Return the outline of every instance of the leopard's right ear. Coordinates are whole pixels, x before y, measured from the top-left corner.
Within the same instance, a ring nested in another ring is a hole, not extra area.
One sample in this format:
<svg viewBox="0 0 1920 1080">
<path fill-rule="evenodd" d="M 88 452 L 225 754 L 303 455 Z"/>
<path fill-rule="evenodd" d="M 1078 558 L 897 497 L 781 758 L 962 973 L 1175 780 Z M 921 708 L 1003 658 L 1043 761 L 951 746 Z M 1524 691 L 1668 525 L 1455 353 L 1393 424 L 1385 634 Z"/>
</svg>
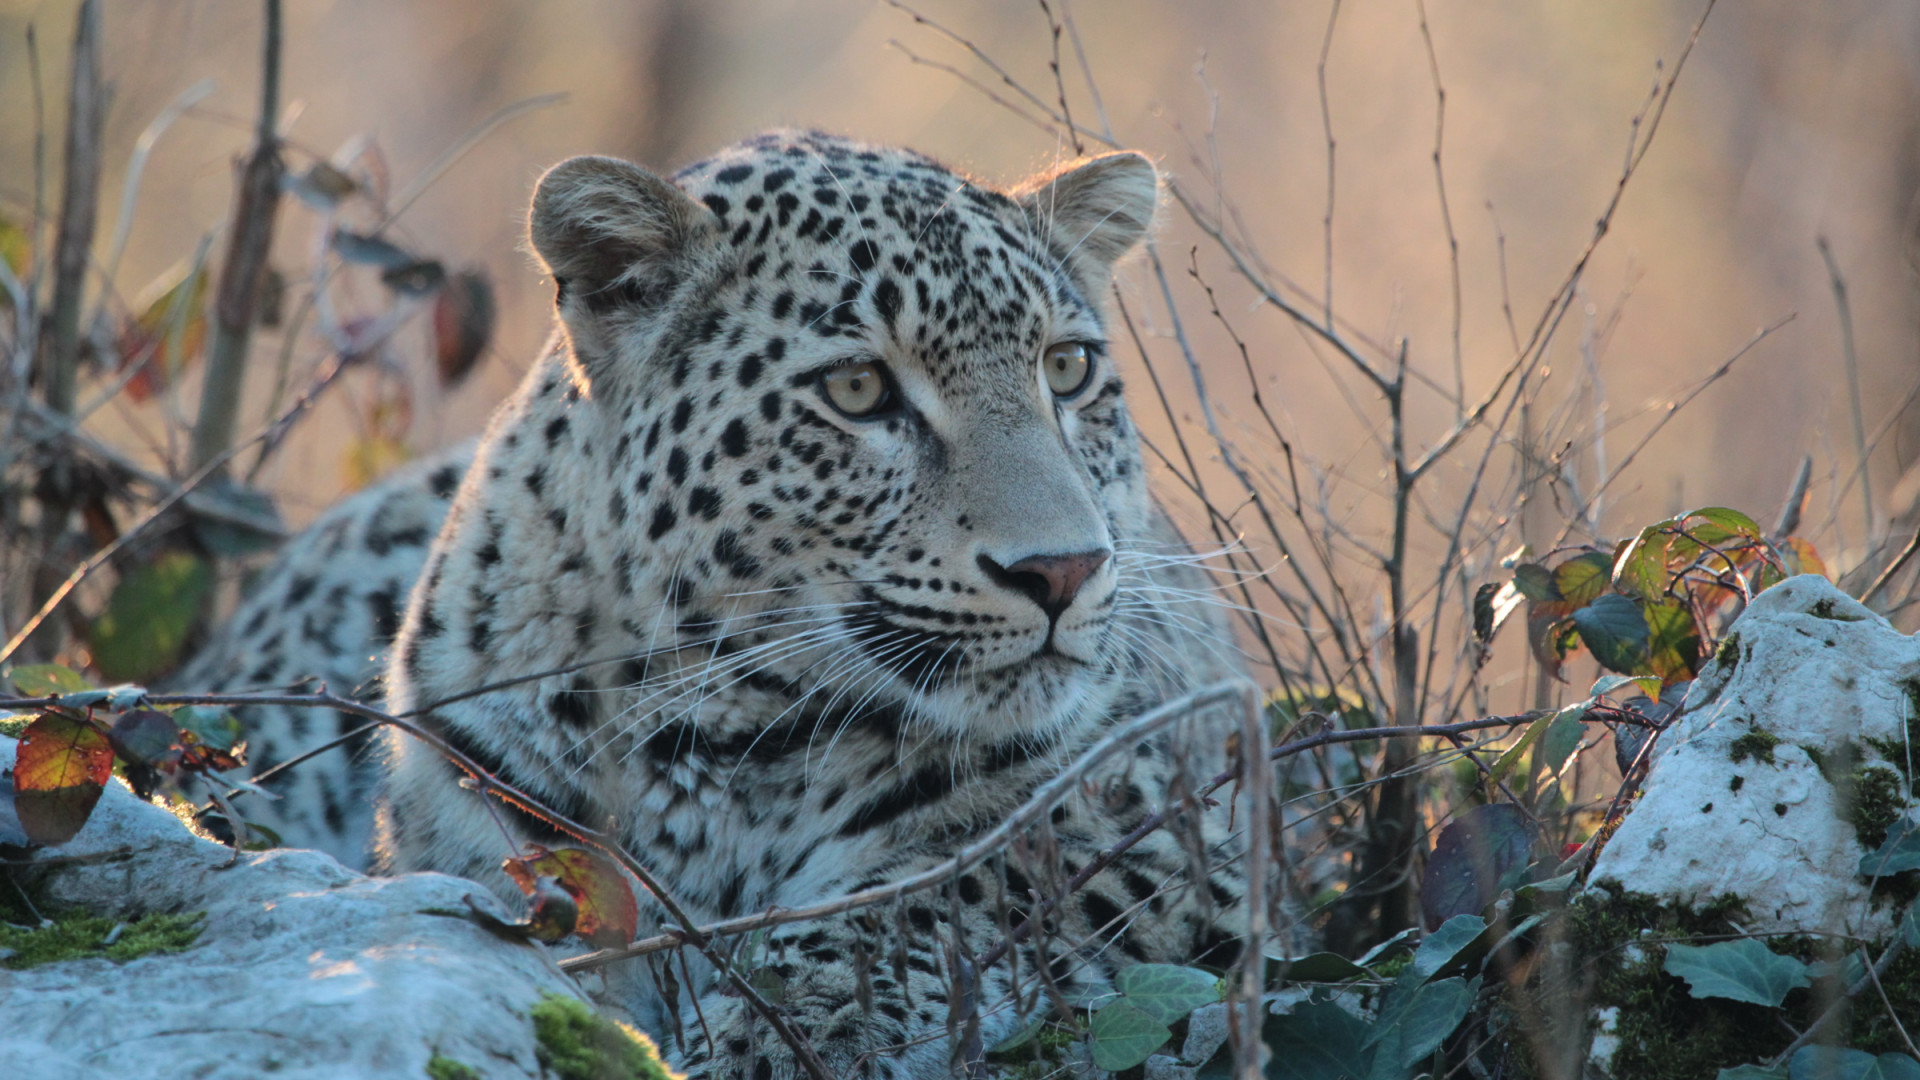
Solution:
<svg viewBox="0 0 1920 1080">
<path fill-rule="evenodd" d="M 718 245 L 718 221 L 712 211 L 666 180 L 623 160 L 585 155 L 556 164 L 540 180 L 532 200 L 529 240 L 555 278 L 560 314 L 579 344 L 582 338 L 596 338 L 595 325 L 614 313 L 644 314 L 666 303 L 701 255 Z"/>
</svg>

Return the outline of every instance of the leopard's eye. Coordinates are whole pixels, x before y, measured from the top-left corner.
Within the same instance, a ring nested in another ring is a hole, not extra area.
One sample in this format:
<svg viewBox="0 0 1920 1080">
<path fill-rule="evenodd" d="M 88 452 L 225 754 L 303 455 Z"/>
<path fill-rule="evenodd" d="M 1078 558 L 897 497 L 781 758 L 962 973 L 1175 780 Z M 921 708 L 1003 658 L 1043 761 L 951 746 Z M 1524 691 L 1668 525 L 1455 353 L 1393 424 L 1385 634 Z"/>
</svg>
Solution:
<svg viewBox="0 0 1920 1080">
<path fill-rule="evenodd" d="M 1047 385 L 1055 395 L 1063 398 L 1073 396 L 1086 386 L 1092 371 L 1092 358 L 1087 347 L 1081 343 L 1064 342 L 1051 345 L 1042 356 L 1041 366 Z"/>
<path fill-rule="evenodd" d="M 890 400 L 891 396 L 879 365 L 869 362 L 859 362 L 844 365 L 828 371 L 820 377 L 826 397 L 835 408 L 850 417 L 858 418 L 872 415 L 883 410 Z"/>
</svg>

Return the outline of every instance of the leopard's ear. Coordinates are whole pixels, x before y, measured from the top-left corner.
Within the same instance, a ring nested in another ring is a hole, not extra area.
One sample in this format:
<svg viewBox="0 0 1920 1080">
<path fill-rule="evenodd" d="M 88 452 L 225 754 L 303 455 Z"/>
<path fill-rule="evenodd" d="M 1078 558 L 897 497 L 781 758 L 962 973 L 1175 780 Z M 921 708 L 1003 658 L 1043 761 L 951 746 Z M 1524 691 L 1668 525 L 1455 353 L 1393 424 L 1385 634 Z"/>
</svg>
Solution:
<svg viewBox="0 0 1920 1080">
<path fill-rule="evenodd" d="M 666 303 L 703 253 L 717 244 L 717 219 L 711 211 L 666 180 L 628 162 L 608 157 L 580 156 L 556 164 L 540 179 L 532 200 L 529 228 L 531 245 L 555 278 L 559 311 L 577 345 L 601 345 L 596 325 L 615 312 L 645 313 Z"/>
<path fill-rule="evenodd" d="M 1114 264 L 1134 248 L 1149 231 L 1159 202 L 1159 175 L 1148 157 L 1136 152 L 1122 151 L 1071 162 L 1022 184 L 1013 194 L 1054 252 L 1090 285 L 1099 286 Z"/>
</svg>

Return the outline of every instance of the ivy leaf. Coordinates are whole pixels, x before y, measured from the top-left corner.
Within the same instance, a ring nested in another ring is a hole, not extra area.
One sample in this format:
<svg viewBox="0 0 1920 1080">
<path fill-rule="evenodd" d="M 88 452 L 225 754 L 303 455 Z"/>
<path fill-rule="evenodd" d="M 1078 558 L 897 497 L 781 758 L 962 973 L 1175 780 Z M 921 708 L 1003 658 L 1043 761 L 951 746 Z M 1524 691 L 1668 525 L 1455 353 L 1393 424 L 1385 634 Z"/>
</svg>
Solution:
<svg viewBox="0 0 1920 1080">
<path fill-rule="evenodd" d="M 1498 896 L 1502 879 L 1512 870 L 1528 864 L 1533 840 L 1531 827 L 1519 809 L 1511 804 L 1493 804 L 1473 808 L 1459 815 L 1441 831 L 1421 880 L 1421 902 L 1424 925 L 1441 928 L 1457 916 L 1477 915 Z"/>
<path fill-rule="evenodd" d="M 1289 1015 L 1269 1016 L 1263 1024 L 1263 1040 L 1273 1053 L 1266 1071 L 1266 1080 L 1346 1080 L 1371 1076 L 1374 1054 L 1364 1045 L 1370 1026 L 1334 1003 L 1307 1003 L 1298 1006 Z"/>
<path fill-rule="evenodd" d="M 1122 1000 L 1110 1003 L 1094 1014 L 1089 1031 L 1093 1061 L 1098 1068 L 1114 1073 L 1138 1065 L 1167 1043 L 1171 1036 L 1170 1029 L 1147 1012 Z"/>
<path fill-rule="evenodd" d="M 82 692 L 91 688 L 87 681 L 72 669 L 56 664 L 40 664 L 15 668 L 9 676 L 19 695 L 29 697 L 40 697 Z"/>
<path fill-rule="evenodd" d="M 1293 961 L 1286 966 L 1286 979 L 1291 982 L 1335 983 L 1368 976 L 1372 974 L 1367 968 L 1335 953 L 1321 951 Z"/>
<path fill-rule="evenodd" d="M 630 944 L 637 933 L 638 909 L 632 890 L 618 866 L 602 855 L 578 847 L 551 851 L 539 845 L 528 845 L 529 856 L 504 860 L 503 868 L 528 895 L 536 895 L 540 880 L 552 877 L 578 907 L 577 925 L 569 928 L 597 947 L 612 948 Z"/>
<path fill-rule="evenodd" d="M 1464 914 L 1454 916 L 1422 940 L 1402 978 L 1412 981 L 1423 981 L 1438 973 L 1469 949 L 1487 928 L 1486 920 L 1479 915 Z"/>
<path fill-rule="evenodd" d="M 1148 963 L 1135 965 L 1122 969 L 1115 983 L 1127 1003 L 1146 1013 L 1162 1024 L 1170 1024 L 1197 1009 L 1221 1000 L 1221 983 L 1218 977 L 1204 970 L 1176 965 Z"/>
<path fill-rule="evenodd" d="M 105 612 L 93 623 L 90 636 L 95 666 L 111 680 L 140 682 L 171 669 L 179 658 L 187 636 L 214 582 L 209 563 L 187 552 L 171 552 L 149 564 L 131 569 L 115 587 Z"/>
<path fill-rule="evenodd" d="M 1789 1077 L 1793 1080 L 1920 1080 L 1920 1064 L 1906 1054 L 1888 1053 L 1877 1056 L 1857 1049 L 1820 1046 L 1807 1046 L 1795 1053 L 1790 1061 Z"/>
<path fill-rule="evenodd" d="M 155 766 L 166 758 L 177 742 L 179 728 L 168 714 L 150 709 L 137 709 L 122 714 L 107 732 L 108 742 L 124 764 L 127 779 L 137 794 L 144 798 L 150 796 L 159 779 Z"/>
<path fill-rule="evenodd" d="M 43 713 L 30 724 L 19 744 L 13 775 L 16 814 L 27 837 L 42 845 L 58 845 L 72 838 L 84 825 L 111 775 L 114 753 L 105 734 L 88 723 L 54 713 Z"/>
<path fill-rule="evenodd" d="M 1920 869 L 1920 822 L 1908 817 L 1905 829 L 1897 832 L 1890 828 L 1887 837 L 1878 850 L 1865 856 L 1860 860 L 1858 872 L 1861 876 L 1869 878 L 1888 877 L 1905 871 Z"/>
<path fill-rule="evenodd" d="M 1716 997 L 1773 1007 L 1779 1006 L 1792 989 L 1809 986 L 1805 962 L 1775 953 L 1759 940 L 1749 938 L 1700 946 L 1668 944 L 1663 970 L 1686 981 L 1693 998 Z"/>
<path fill-rule="evenodd" d="M 1463 978 L 1456 977 L 1420 986 L 1410 993 L 1395 992 L 1375 1022 L 1363 1045 L 1376 1047 L 1375 1073 L 1391 1072 L 1396 1080 L 1403 1074 L 1399 1071 L 1431 1055 L 1457 1027 L 1471 1005 L 1473 991 Z"/>
<path fill-rule="evenodd" d="M 1614 593 L 1600 597 L 1591 604 L 1573 613 L 1572 619 L 1587 647 L 1601 664 L 1611 670 L 1627 674 L 1639 673 L 1647 657 L 1649 630 L 1639 604 L 1625 596 Z"/>
</svg>

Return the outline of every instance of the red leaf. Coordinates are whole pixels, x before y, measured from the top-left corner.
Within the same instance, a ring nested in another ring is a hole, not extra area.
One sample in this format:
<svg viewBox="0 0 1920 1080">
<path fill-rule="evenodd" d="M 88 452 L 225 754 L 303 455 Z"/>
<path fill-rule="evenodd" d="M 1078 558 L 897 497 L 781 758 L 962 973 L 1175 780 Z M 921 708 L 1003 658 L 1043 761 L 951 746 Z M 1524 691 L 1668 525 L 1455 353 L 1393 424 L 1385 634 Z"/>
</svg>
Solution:
<svg viewBox="0 0 1920 1080">
<path fill-rule="evenodd" d="M 495 319 L 495 306 L 491 285 L 483 272 L 468 270 L 453 275 L 436 298 L 433 311 L 433 329 L 438 373 L 443 387 L 457 386 L 472 370 L 491 337 Z"/>
<path fill-rule="evenodd" d="M 20 743 L 14 769 L 15 809 L 24 830 L 37 844 L 56 845 L 71 839 L 84 825 L 111 775 L 114 754 L 106 735 L 89 723 L 53 713 L 43 713 L 28 727 Z"/>
<path fill-rule="evenodd" d="M 623 873 L 614 862 L 596 853 L 575 847 L 552 852 L 538 845 L 529 845 L 530 856 L 505 860 L 503 868 L 528 895 L 535 895 L 539 878 L 553 877 L 578 905 L 578 923 L 574 931 L 597 947 L 610 948 L 628 945 L 636 936 L 638 917 L 637 902 Z"/>
</svg>

